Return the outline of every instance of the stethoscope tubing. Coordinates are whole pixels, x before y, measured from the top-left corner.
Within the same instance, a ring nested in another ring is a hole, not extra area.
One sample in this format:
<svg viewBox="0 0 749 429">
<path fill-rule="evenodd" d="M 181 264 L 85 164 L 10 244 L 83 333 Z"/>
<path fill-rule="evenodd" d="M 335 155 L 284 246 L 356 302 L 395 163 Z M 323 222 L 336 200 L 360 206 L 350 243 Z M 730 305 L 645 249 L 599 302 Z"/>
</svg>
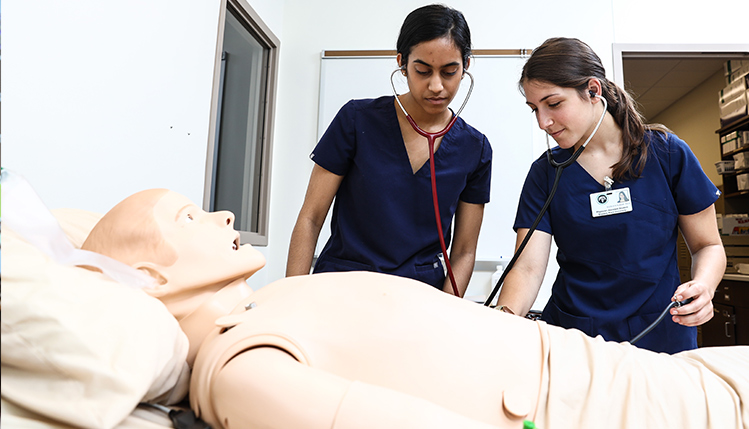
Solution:
<svg viewBox="0 0 749 429">
<path fill-rule="evenodd" d="M 427 132 L 417 125 L 413 118 L 410 116 L 401 102 L 393 81 L 393 76 L 402 69 L 395 69 L 391 74 L 390 81 L 393 92 L 396 101 L 405 115 L 409 123 L 416 132 L 427 139 L 428 144 L 430 167 L 430 176 L 432 192 L 432 197 L 440 245 L 448 275 L 451 282 L 452 289 L 455 296 L 460 296 L 449 259 L 446 247 L 441 221 L 436 184 L 436 180 L 434 156 L 434 145 L 436 139 L 445 135 L 452 127 L 468 102 L 474 86 L 474 78 L 470 73 L 464 70 L 463 73 L 469 75 L 471 82 L 467 95 L 457 113 L 454 113 L 451 120 L 443 130 L 435 133 L 431 133 Z"/>
<path fill-rule="evenodd" d="M 547 152 L 546 150 L 547 159 L 550 165 L 555 168 L 555 176 L 552 188 L 543 206 L 523 240 L 513 256 L 486 300 L 483 306 L 489 306 L 498 292 L 506 277 L 523 251 L 542 218 L 548 209 L 553 198 L 557 190 L 561 175 L 564 169 L 575 162 L 590 141 L 598 130 L 605 116 L 608 106 L 606 99 L 603 97 L 595 95 L 604 102 L 604 109 L 593 131 L 586 140 L 573 154 L 570 158 L 560 163 L 555 161 L 551 154 L 551 148 L 548 140 L 549 136 L 546 132 Z"/>
</svg>

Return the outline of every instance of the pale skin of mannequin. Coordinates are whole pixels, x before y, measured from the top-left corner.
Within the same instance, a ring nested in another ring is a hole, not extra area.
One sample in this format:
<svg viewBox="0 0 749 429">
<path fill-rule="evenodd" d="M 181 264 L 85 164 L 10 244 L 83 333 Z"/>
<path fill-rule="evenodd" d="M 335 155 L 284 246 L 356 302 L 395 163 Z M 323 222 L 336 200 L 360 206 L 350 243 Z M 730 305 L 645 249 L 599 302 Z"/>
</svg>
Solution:
<svg viewBox="0 0 749 429">
<path fill-rule="evenodd" d="M 403 67 L 410 91 L 399 96 L 405 108 L 421 128 L 428 132 L 440 132 L 453 118 L 448 106 L 457 93 L 463 74 L 462 54 L 449 37 L 444 37 L 421 43 L 413 47 L 407 65 L 403 63 L 401 54 L 397 55 L 398 68 Z M 312 171 L 304 202 L 292 233 L 286 273 L 287 276 L 310 274 L 315 246 L 327 214 L 344 177 L 334 174 L 315 164 Z M 455 216 L 454 236 L 450 249 L 450 262 L 461 297 L 467 288 L 473 270 L 479 233 L 483 217 L 484 205 L 459 201 Z M 414 172 L 418 171 L 429 159 L 427 140 L 411 127 L 400 107 L 396 103 L 395 108 L 406 150 Z M 442 291 L 454 294 L 450 279 L 446 277 Z M 442 137 L 435 140 L 434 151 L 438 151 Z"/>
<path fill-rule="evenodd" d="M 266 263 L 262 255 L 249 245 L 239 246 L 231 212 L 207 213 L 181 195 L 161 189 L 140 192 L 124 200 L 102 218 L 82 247 L 103 253 L 153 276 L 161 285 L 146 292 L 162 300 L 176 318 L 190 341 L 189 363 L 193 368 L 190 397 L 193 409 L 213 427 L 398 428 L 518 428 L 557 403 L 577 414 L 569 398 L 553 399 L 547 387 L 549 340 L 542 323 L 508 315 L 440 292 L 420 282 L 390 275 L 365 272 L 332 273 L 284 278 L 253 293 L 245 281 Z M 630 363 L 636 357 L 671 367 L 678 358 L 590 338 L 578 331 L 553 328 L 555 337 L 573 338 L 573 343 L 585 347 L 596 341 L 606 356 L 625 356 Z M 694 392 L 676 384 L 697 377 L 693 374 L 675 377 L 673 386 L 677 392 Z M 594 372 L 586 367 L 574 373 L 584 387 Z M 686 403 L 693 409 L 698 404 L 668 392 L 677 404 Z M 602 412 L 629 410 L 627 402 Z M 610 384 L 610 374 L 603 373 L 604 385 Z M 573 360 L 585 358 L 571 353 Z M 296 326 L 286 323 L 296 318 Z"/>
<path fill-rule="evenodd" d="M 413 378 L 417 371 L 423 397 L 394 389 L 366 385 L 367 407 L 379 415 L 373 427 L 400 427 L 461 428 L 522 427 L 522 421 L 532 410 L 539 381 L 528 383 L 541 365 L 540 344 L 527 350 L 528 354 L 516 356 L 514 365 L 497 365 L 494 358 L 510 343 L 539 336 L 534 325 L 435 291 L 429 286 L 413 280 L 376 273 L 354 272 L 291 277 L 276 283 L 303 284 L 305 289 L 330 284 L 331 274 L 351 290 L 384 289 L 384 294 L 400 295 L 402 299 L 419 300 L 437 295 L 437 301 L 429 306 L 434 318 L 444 318 L 443 314 L 455 314 L 453 331 L 468 344 L 466 333 L 483 319 L 505 318 L 517 323 L 489 345 L 475 337 L 472 347 L 458 347 L 444 351 L 445 329 L 432 329 L 433 321 L 414 330 L 402 329 L 402 335 L 418 337 L 442 356 L 428 364 L 422 361 L 396 368 L 387 368 L 388 372 Z M 244 281 L 265 264 L 263 256 L 249 245 L 238 246 L 238 234 L 233 228 L 234 216 L 229 212 L 207 213 L 183 196 L 173 192 L 160 189 L 143 191 L 126 199 L 105 215 L 85 242 L 83 248 L 111 256 L 153 276 L 162 284 L 146 292 L 160 299 L 175 316 L 190 342 L 188 364 L 194 365 L 198 350 L 221 316 L 240 311 L 256 296 Z M 212 386 L 211 397 L 218 398 L 217 421 L 250 422 L 266 419 L 276 427 L 330 427 L 338 406 L 354 380 L 301 364 L 288 353 L 275 347 L 260 347 L 240 354 L 221 370 Z M 129 250 L 111 249 L 112 237 L 133 224 L 141 225 L 138 215 L 148 216 L 155 227 L 148 236 L 142 232 L 138 239 L 144 244 L 131 246 Z M 474 381 L 477 367 L 460 365 L 453 382 L 444 383 L 445 358 L 458 363 L 483 354 L 484 382 Z M 465 384 L 465 391 L 475 391 L 479 384 L 496 385 L 495 380 L 507 380 L 510 388 L 494 388 L 490 394 L 480 388 L 481 397 L 461 395 L 449 398 L 453 386 Z M 153 247 L 176 252 L 176 260 L 158 261 L 145 248 Z M 340 324 L 340 334 L 361 337 L 354 324 Z M 285 413 L 289 404 L 308 404 L 303 412 Z M 478 402 L 482 410 L 469 417 L 460 410 L 475 408 Z M 368 419 L 357 408 L 358 428 Z M 410 313 L 393 316 L 403 324 L 410 319 Z M 434 392 L 445 394 L 441 401 L 434 402 Z M 368 362 L 352 362 L 358 368 L 366 367 Z M 275 402 L 276 395 L 283 395 L 283 401 Z M 499 411 L 496 404 L 504 404 L 504 412 Z M 336 307 L 345 308 L 341 301 Z M 383 415 L 382 409 L 392 410 Z M 457 317 L 461 313 L 470 317 Z"/>
<path fill-rule="evenodd" d="M 726 258 L 715 220 L 716 206 L 712 205 L 699 213 L 679 216 L 678 224 L 692 256 L 692 280 L 682 284 L 675 290 L 672 300 L 679 301 L 695 298 L 690 304 L 671 309 L 672 321 L 686 326 L 698 326 L 713 318 L 712 298 L 725 270 Z M 527 103 L 536 113 L 539 127 L 548 132 L 562 148 L 579 148 L 592 132 L 604 108 L 603 104 L 598 97 L 582 97 L 575 89 L 559 87 L 545 82 L 532 80 L 523 85 Z M 498 298 L 498 306 L 503 305 L 517 315 L 524 315 L 530 310 L 541 286 L 549 259 L 552 236 L 544 231 L 535 231 L 512 270 L 508 273 Z M 601 178 L 612 175 L 612 166 L 620 160 L 622 155 L 622 130 L 607 111 L 599 130 L 576 161 L 594 178 Z M 588 84 L 588 90 L 601 95 L 601 82 L 596 78 L 591 78 Z M 521 244 L 529 230 L 521 227 L 517 232 L 516 247 Z M 563 109 L 555 108 L 560 99 L 565 101 Z"/>
</svg>

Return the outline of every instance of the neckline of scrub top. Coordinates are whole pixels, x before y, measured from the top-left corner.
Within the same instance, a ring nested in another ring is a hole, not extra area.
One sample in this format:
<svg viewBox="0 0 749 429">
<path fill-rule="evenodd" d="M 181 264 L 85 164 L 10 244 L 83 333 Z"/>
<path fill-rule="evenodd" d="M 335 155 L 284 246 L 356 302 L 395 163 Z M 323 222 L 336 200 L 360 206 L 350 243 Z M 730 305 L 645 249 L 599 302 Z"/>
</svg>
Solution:
<svg viewBox="0 0 749 429">
<path fill-rule="evenodd" d="M 579 163 L 579 159 L 576 159 L 568 168 L 574 166 L 574 168 L 577 168 L 589 179 L 585 179 L 594 184 L 599 188 L 605 189 L 605 185 L 597 180 L 593 176 L 592 174 Z M 557 146 L 556 149 L 560 152 L 564 152 L 569 156 L 563 161 L 556 161 L 559 162 L 564 162 L 572 156 L 574 152 L 573 148 L 567 149 L 563 149 Z"/>
<path fill-rule="evenodd" d="M 391 131 L 398 136 L 392 140 L 399 143 L 396 145 L 400 148 L 399 150 L 402 154 L 401 158 L 405 158 L 405 164 L 408 172 L 413 176 L 421 175 L 425 174 L 429 177 L 429 157 L 414 173 L 411 163 L 405 144 L 397 114 L 394 96 L 391 96 L 391 103 L 389 103 L 389 108 L 394 119 L 394 125 L 391 129 Z M 454 128 L 458 125 L 458 119 L 450 130 L 443 136 L 439 146 L 434 153 L 435 165 L 438 159 L 442 157 L 443 149 L 446 143 L 450 141 L 448 137 L 452 132 Z M 428 144 L 427 137 L 420 136 L 423 140 L 425 145 Z M 422 173 L 425 170 L 426 168 L 426 172 Z"/>
<path fill-rule="evenodd" d="M 587 176 L 590 180 L 603 190 L 605 189 L 605 185 L 597 180 L 593 176 L 586 168 L 580 164 L 578 160 L 575 160 L 574 164 Z"/>
</svg>

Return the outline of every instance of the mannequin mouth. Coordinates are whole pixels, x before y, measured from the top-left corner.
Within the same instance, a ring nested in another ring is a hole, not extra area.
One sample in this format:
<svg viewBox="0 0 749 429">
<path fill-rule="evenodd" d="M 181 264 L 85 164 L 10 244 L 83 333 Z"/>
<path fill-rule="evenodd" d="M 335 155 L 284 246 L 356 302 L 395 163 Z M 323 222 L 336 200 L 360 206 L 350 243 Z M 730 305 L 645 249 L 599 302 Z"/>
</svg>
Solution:
<svg viewBox="0 0 749 429">
<path fill-rule="evenodd" d="M 240 243 L 240 239 L 238 235 L 234 240 L 232 244 L 232 250 L 236 251 L 237 250 L 239 249 Z"/>
</svg>

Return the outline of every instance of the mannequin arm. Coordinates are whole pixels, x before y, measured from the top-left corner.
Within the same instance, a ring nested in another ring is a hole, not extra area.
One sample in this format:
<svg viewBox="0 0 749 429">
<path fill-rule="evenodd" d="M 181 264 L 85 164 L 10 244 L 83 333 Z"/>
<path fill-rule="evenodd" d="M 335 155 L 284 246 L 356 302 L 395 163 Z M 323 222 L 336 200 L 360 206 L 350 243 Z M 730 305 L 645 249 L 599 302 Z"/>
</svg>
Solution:
<svg viewBox="0 0 749 429">
<path fill-rule="evenodd" d="M 422 399 L 388 389 L 356 382 L 301 364 L 288 354 L 278 349 L 267 347 L 246 351 L 228 362 L 211 385 L 217 419 L 229 427 L 253 427 L 284 428 L 295 427 L 335 429 L 358 428 L 491 428 L 495 426 L 472 420 Z M 518 427 L 522 427 L 522 422 L 516 422 Z"/>
</svg>

